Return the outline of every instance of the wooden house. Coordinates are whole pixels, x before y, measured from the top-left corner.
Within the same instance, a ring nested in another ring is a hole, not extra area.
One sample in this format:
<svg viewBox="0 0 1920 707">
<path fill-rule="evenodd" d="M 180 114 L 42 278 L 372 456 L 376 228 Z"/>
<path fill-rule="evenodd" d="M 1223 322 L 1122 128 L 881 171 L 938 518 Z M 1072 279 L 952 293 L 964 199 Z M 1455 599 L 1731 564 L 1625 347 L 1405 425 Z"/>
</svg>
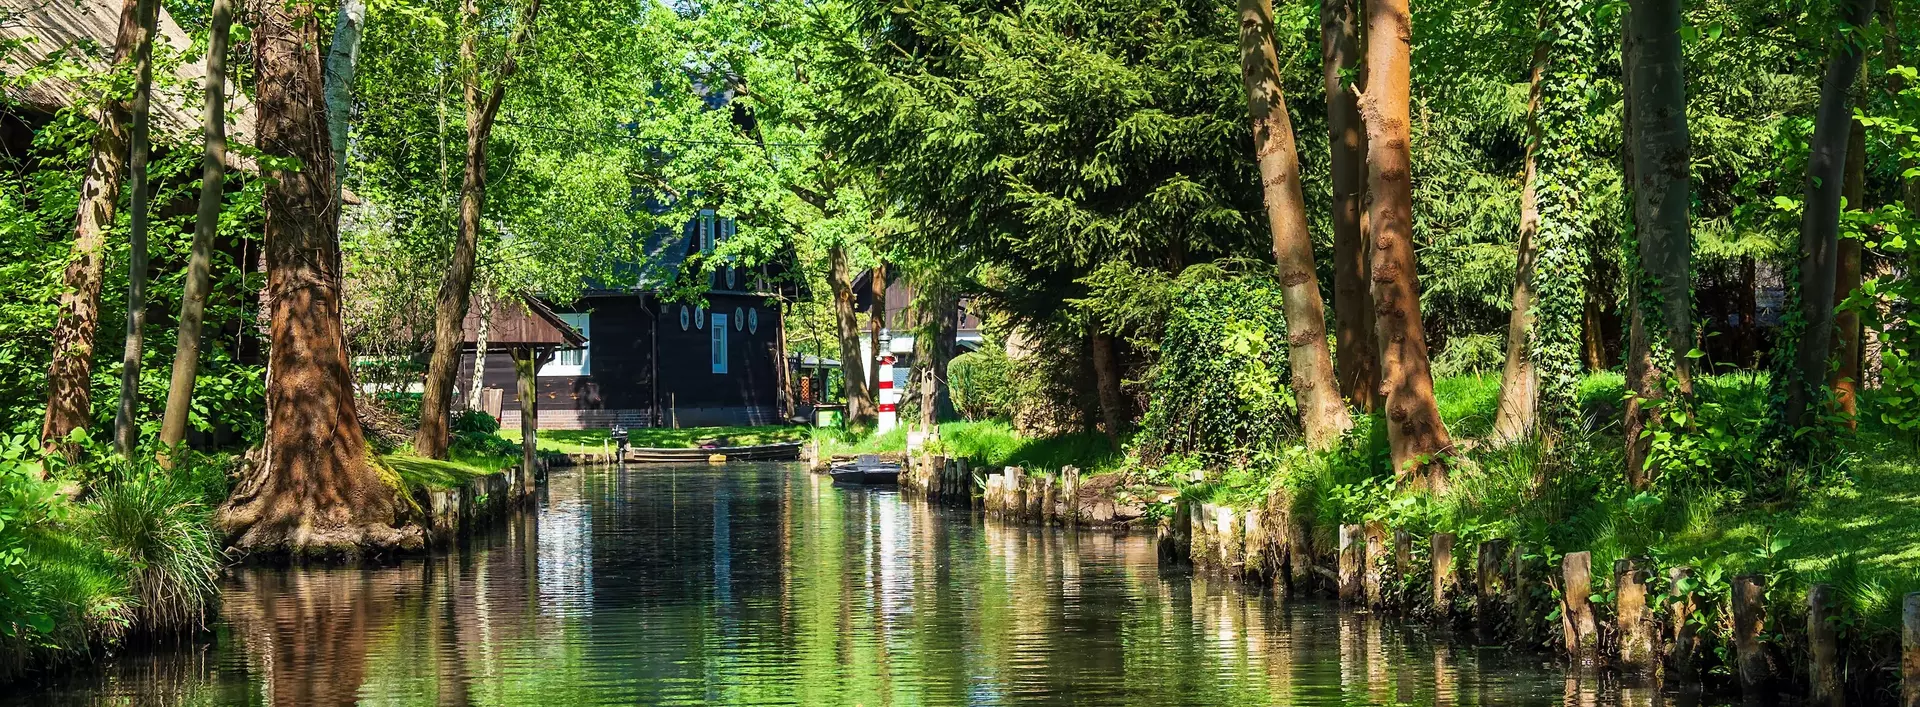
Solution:
<svg viewBox="0 0 1920 707">
<path fill-rule="evenodd" d="M 598 429 L 611 427 L 757 425 L 784 423 L 793 413 L 787 395 L 782 302 L 797 296 L 796 286 L 783 283 L 784 265 L 702 267 L 719 243 L 734 233 L 732 221 L 705 210 L 676 235 L 655 233 L 647 244 L 648 262 L 627 269 L 628 286 L 594 282 L 576 302 L 541 301 L 557 318 L 584 335 L 583 345 L 561 349 L 538 369 L 535 387 L 543 429 Z M 480 371 L 483 407 L 497 414 L 504 428 L 519 425 L 519 397 L 510 358 L 489 344 L 489 359 Z M 474 367 L 472 347 L 480 338 L 482 307 L 472 307 L 466 326 L 469 349 L 461 365 L 456 401 L 473 401 Z M 667 301 L 663 296 L 683 273 L 706 271 L 709 281 L 704 303 Z"/>
</svg>

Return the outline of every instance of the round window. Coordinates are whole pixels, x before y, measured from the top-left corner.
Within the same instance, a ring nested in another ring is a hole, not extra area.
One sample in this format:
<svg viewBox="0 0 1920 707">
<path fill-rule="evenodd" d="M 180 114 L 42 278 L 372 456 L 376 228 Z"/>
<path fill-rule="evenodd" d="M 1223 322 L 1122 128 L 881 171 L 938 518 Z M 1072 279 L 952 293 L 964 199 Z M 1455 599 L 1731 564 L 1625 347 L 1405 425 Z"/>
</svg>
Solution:
<svg viewBox="0 0 1920 707">
<path fill-rule="evenodd" d="M 705 317 L 705 313 L 703 307 L 695 307 L 693 314 L 694 324 L 697 329 L 704 329 L 706 324 Z"/>
<path fill-rule="evenodd" d="M 691 320 L 690 308 L 685 305 L 681 305 L 679 313 L 679 324 L 683 331 L 687 330 L 690 326 Z"/>
<path fill-rule="evenodd" d="M 732 323 L 736 331 L 742 330 L 745 326 L 746 322 L 744 320 L 742 309 L 737 306 L 732 317 Z"/>
<path fill-rule="evenodd" d="M 727 287 L 730 289 L 734 287 L 736 282 L 736 276 L 735 269 L 729 266 L 726 270 L 725 278 Z"/>
<path fill-rule="evenodd" d="M 751 333 L 757 333 L 758 319 L 757 308 L 747 310 L 747 324 L 748 328 Z"/>
</svg>

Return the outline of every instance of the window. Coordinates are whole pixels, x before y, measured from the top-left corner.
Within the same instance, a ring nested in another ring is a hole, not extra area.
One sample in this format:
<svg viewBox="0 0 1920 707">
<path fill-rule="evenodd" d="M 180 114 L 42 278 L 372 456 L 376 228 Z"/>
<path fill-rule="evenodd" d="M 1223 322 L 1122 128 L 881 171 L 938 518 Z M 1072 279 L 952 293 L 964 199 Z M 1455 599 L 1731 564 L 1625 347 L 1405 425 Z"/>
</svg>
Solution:
<svg viewBox="0 0 1920 707">
<path fill-rule="evenodd" d="M 590 374 L 590 352 L 591 346 L 590 315 L 586 313 L 558 313 L 559 318 L 588 338 L 588 342 L 580 348 L 564 349 L 557 351 L 553 360 L 541 368 L 538 375 L 543 376 L 582 376 Z"/>
<path fill-rule="evenodd" d="M 716 243 L 716 218 L 714 210 L 703 210 L 699 212 L 697 236 L 701 254 L 713 254 Z"/>
<path fill-rule="evenodd" d="M 712 374 L 727 374 L 728 368 L 727 333 L 728 315 L 720 313 L 711 313 L 712 322 L 709 328 L 711 339 L 712 363 Z"/>
</svg>

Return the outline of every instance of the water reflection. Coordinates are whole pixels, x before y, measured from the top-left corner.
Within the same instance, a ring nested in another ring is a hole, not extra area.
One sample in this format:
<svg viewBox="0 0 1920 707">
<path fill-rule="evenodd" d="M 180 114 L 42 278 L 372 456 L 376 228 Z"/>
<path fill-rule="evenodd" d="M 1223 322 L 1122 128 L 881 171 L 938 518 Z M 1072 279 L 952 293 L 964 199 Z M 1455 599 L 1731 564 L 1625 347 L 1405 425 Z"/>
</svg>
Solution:
<svg viewBox="0 0 1920 707">
<path fill-rule="evenodd" d="M 37 694 L 0 696 L 9 704 L 536 705 L 607 704 L 911 704 L 1616 705 L 1674 704 L 1654 689 L 1610 687 L 1561 672 L 1542 656 L 1451 645 L 1378 616 L 1340 611 L 1326 602 L 1286 600 L 1221 579 L 1161 572 L 1151 537 L 1011 526 L 905 500 L 890 491 L 840 487 L 784 464 L 578 470 L 554 475 L 540 510 L 458 552 L 377 568 L 241 571 L 229 579 L 212 641 L 132 654 Z"/>
</svg>

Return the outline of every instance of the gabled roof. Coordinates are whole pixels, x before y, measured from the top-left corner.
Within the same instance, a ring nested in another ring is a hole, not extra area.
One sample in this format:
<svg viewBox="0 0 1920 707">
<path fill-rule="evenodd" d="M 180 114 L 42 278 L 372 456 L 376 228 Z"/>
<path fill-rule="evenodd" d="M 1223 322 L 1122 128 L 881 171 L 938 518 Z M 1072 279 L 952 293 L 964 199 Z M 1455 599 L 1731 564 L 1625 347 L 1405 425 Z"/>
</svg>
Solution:
<svg viewBox="0 0 1920 707">
<path fill-rule="evenodd" d="M 0 39 L 23 41 L 21 46 L 0 59 L 0 69 L 16 73 L 59 53 L 79 58 L 90 70 L 107 70 L 119 29 L 120 3 L 112 0 L 30 0 L 15 22 L 0 23 Z M 152 108 L 156 143 L 167 137 L 197 140 L 205 104 L 205 65 L 203 61 L 182 61 L 171 80 L 156 80 Z M 31 85 L 7 87 L 7 95 L 22 104 L 51 113 L 72 104 L 78 86 L 65 78 L 50 78 Z M 247 96 L 229 85 L 228 139 L 235 144 L 250 144 L 255 134 L 255 111 Z M 159 8 L 156 49 L 183 53 L 191 48 L 192 40 L 163 8 Z M 237 156 L 229 158 L 238 167 L 248 163 Z M 88 44 L 98 51 L 85 51 Z"/>
</svg>

